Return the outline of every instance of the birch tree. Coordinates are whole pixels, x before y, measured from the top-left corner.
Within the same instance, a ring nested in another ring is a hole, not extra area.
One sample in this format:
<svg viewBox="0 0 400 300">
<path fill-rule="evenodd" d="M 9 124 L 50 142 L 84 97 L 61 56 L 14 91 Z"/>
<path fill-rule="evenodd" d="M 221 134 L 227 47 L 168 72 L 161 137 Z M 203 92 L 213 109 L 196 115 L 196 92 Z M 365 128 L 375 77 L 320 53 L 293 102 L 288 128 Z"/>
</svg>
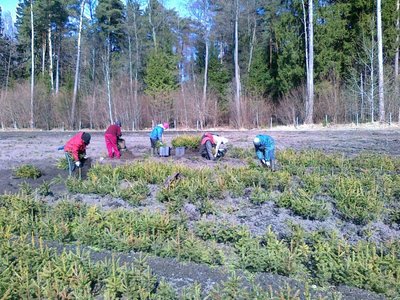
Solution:
<svg viewBox="0 0 400 300">
<path fill-rule="evenodd" d="M 378 83 L 379 105 L 379 121 L 384 123 L 385 119 L 385 114 L 384 95 L 384 91 L 383 58 L 383 50 L 382 33 L 382 29 L 381 6 L 381 0 L 377 0 L 377 32 L 378 54 Z"/>
<path fill-rule="evenodd" d="M 235 68 L 235 97 L 236 119 L 237 125 L 239 128 L 242 126 L 241 113 L 241 84 L 240 77 L 239 56 L 239 40 L 238 36 L 239 26 L 239 0 L 236 0 L 235 13 L 235 34 L 234 32 L 235 38 L 234 60 Z"/>
<path fill-rule="evenodd" d="M 203 35 L 205 48 L 204 67 L 203 82 L 201 102 L 198 107 L 199 109 L 198 113 L 199 117 L 200 128 L 202 129 L 205 124 L 205 115 L 207 99 L 208 83 L 209 54 L 210 44 L 211 17 L 210 14 L 210 5 L 208 0 L 201 0 L 199 1 L 194 1 L 191 5 L 191 9 L 192 13 L 203 26 Z"/>
<path fill-rule="evenodd" d="M 34 76 L 35 72 L 34 55 L 34 34 L 33 5 L 33 0 L 31 0 L 30 3 L 30 7 L 31 27 L 31 91 L 30 112 L 30 127 L 34 129 Z"/>
<path fill-rule="evenodd" d="M 127 5 L 127 24 L 128 40 L 129 62 L 129 71 L 130 95 L 133 100 L 133 130 L 139 125 L 140 121 L 140 107 L 138 98 L 139 78 L 140 59 L 138 25 L 138 18 L 140 14 L 140 4 L 136 1 L 128 0 Z M 134 59 L 132 56 L 133 49 L 132 42 L 134 45 Z"/>
<path fill-rule="evenodd" d="M 314 71 L 314 47 L 313 42 L 314 38 L 313 21 L 313 0 L 309 0 L 308 3 L 308 44 L 305 45 L 308 49 L 308 59 L 306 63 L 307 77 L 307 91 L 306 108 L 305 123 L 309 124 L 313 124 L 314 96 L 314 81 L 313 77 Z"/>
<path fill-rule="evenodd" d="M 78 87 L 79 77 L 80 57 L 81 51 L 81 34 L 82 30 L 83 18 L 85 4 L 85 0 L 81 0 L 80 10 L 80 14 L 77 45 L 77 52 L 76 61 L 75 72 L 74 85 L 72 101 L 71 112 L 71 127 L 74 128 L 75 120 L 75 114 L 77 98 Z"/>
<path fill-rule="evenodd" d="M 399 49 L 400 35 L 399 37 L 400 31 L 400 18 L 399 14 L 400 10 L 400 0 L 396 0 L 396 42 L 394 67 L 395 87 L 395 92 L 396 90 L 395 96 L 398 97 L 399 91 L 398 83 L 399 69 Z"/>
</svg>

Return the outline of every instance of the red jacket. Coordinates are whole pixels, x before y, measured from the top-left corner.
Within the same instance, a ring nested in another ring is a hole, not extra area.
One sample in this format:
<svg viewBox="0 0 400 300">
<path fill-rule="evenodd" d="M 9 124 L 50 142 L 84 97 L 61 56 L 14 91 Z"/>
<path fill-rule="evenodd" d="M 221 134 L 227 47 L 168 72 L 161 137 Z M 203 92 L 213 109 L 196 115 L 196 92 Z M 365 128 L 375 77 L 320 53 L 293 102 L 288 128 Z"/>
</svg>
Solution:
<svg viewBox="0 0 400 300">
<path fill-rule="evenodd" d="M 215 145 L 215 142 L 212 134 L 210 133 L 205 133 L 202 137 L 201 141 L 201 145 L 203 145 L 208 141 L 210 141 L 212 145 Z"/>
<path fill-rule="evenodd" d="M 66 143 L 64 147 L 64 151 L 67 152 L 71 153 L 75 161 L 79 161 L 79 154 L 85 154 L 86 152 L 86 145 L 82 139 L 83 132 L 79 132 L 74 136 Z"/>
<path fill-rule="evenodd" d="M 120 137 L 122 135 L 121 130 L 122 129 L 118 126 L 114 124 L 112 125 L 110 125 L 107 129 L 105 133 L 105 134 L 109 134 L 113 135 L 117 137 Z"/>
</svg>

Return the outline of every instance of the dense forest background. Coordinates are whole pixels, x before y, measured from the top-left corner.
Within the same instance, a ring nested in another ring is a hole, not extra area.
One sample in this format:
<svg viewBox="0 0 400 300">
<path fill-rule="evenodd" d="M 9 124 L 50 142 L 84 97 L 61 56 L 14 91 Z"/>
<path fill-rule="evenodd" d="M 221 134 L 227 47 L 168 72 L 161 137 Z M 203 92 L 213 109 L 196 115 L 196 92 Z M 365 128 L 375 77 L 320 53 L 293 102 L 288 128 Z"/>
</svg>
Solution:
<svg viewBox="0 0 400 300">
<path fill-rule="evenodd" d="M 249 128 L 274 124 L 312 123 L 388 122 L 400 121 L 400 110 L 398 73 L 399 50 L 399 0 L 351 0 L 187 0 L 188 17 L 182 17 L 174 10 L 167 9 L 162 1 L 154 0 L 96 0 L 19 0 L 16 23 L 12 24 L 9 14 L 0 13 L 0 122 L 2 128 L 87 128 L 100 129 L 119 118 L 128 129 L 141 129 L 166 120 L 180 127 L 201 128 L 215 126 L 228 126 Z"/>
</svg>

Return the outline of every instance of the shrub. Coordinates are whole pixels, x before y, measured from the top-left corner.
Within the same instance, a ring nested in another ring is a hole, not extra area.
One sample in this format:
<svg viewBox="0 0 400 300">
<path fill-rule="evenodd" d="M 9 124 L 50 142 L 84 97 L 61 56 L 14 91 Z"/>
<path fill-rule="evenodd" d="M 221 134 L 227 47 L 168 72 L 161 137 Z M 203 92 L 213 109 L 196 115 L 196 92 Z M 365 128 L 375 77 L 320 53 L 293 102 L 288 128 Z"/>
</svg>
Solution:
<svg viewBox="0 0 400 300">
<path fill-rule="evenodd" d="M 302 189 L 297 189 L 295 192 L 289 191 L 283 193 L 276 202 L 278 206 L 287 208 L 292 210 L 296 214 L 308 219 L 325 220 L 331 214 L 329 207 L 326 202 L 319 200 L 315 200 L 315 198 Z"/>
<path fill-rule="evenodd" d="M 377 186 L 373 180 L 367 180 L 363 181 L 354 177 L 339 176 L 334 178 L 332 181 L 330 191 L 331 196 L 335 199 L 336 206 L 337 208 L 345 219 L 355 222 L 357 224 L 365 224 L 371 221 L 373 221 L 380 217 L 383 210 L 383 201 L 378 196 Z"/>
<path fill-rule="evenodd" d="M 178 147 L 183 147 L 194 150 L 198 149 L 201 141 L 201 136 L 193 135 L 188 135 L 184 134 L 186 135 L 181 135 L 177 137 L 173 138 L 171 143 L 173 147 L 177 148 Z"/>
<path fill-rule="evenodd" d="M 68 162 L 66 157 L 61 157 L 63 158 L 58 159 L 56 163 L 56 168 L 62 170 L 68 170 Z"/>
<path fill-rule="evenodd" d="M 14 176 L 18 178 L 31 179 L 35 179 L 39 178 L 42 174 L 42 172 L 36 167 L 32 165 L 23 165 L 21 166 L 16 168 L 13 172 Z"/>
</svg>

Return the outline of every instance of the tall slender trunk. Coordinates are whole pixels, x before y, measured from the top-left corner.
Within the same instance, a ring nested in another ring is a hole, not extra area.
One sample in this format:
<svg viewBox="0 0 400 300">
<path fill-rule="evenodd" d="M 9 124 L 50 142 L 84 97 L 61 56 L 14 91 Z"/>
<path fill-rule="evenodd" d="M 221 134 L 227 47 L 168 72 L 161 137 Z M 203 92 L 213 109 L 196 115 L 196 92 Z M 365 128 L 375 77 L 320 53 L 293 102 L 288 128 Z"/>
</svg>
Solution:
<svg viewBox="0 0 400 300">
<path fill-rule="evenodd" d="M 149 22 L 151 26 L 152 30 L 152 36 L 153 40 L 154 48 L 157 49 L 157 39 L 156 34 L 155 27 L 152 21 L 152 13 L 151 0 L 149 0 L 148 3 L 149 14 L 148 16 Z"/>
<path fill-rule="evenodd" d="M 42 44 L 42 76 L 44 76 L 45 72 L 45 65 L 46 49 L 47 47 L 46 40 L 47 42 L 46 37 L 44 33 L 42 35 L 43 39 Z"/>
<path fill-rule="evenodd" d="M 385 119 L 385 115 L 384 92 L 384 82 L 383 59 L 383 53 L 382 30 L 381 7 L 381 0 L 377 0 L 377 25 L 378 59 L 378 82 L 379 104 L 379 121 L 384 123 Z"/>
<path fill-rule="evenodd" d="M 59 71 L 60 65 L 60 56 L 61 40 L 61 36 L 59 39 L 59 43 L 57 47 L 57 52 L 56 69 L 56 79 L 55 88 L 56 96 L 59 92 L 59 83 L 60 69 Z"/>
<path fill-rule="evenodd" d="M 30 2 L 30 6 L 31 26 L 31 91 L 30 112 L 30 128 L 34 128 L 34 75 L 35 71 L 34 62 L 34 32 L 33 11 L 33 0 L 31 0 Z"/>
<path fill-rule="evenodd" d="M 364 85 L 363 74 L 361 71 L 360 76 L 360 89 L 361 101 L 360 116 L 361 122 L 364 118 Z"/>
<path fill-rule="evenodd" d="M 95 62 L 96 64 L 95 55 L 95 50 L 93 47 L 92 52 L 92 84 L 93 82 L 92 91 L 92 106 L 90 110 L 90 127 L 93 128 L 93 123 L 94 115 L 96 100 L 96 92 L 95 69 L 96 71 Z"/>
<path fill-rule="evenodd" d="M 314 66 L 314 59 L 313 36 L 314 35 L 313 28 L 313 0 L 309 0 L 308 3 L 308 74 L 307 91 L 306 112 L 305 121 L 308 125 L 313 123 L 314 97 L 314 82 L 313 78 Z"/>
<path fill-rule="evenodd" d="M 395 97 L 398 98 L 399 96 L 399 50 L 399 46 L 400 36 L 399 38 L 400 30 L 400 18 L 399 14 L 400 10 L 400 0 L 397 0 L 396 3 L 396 46 L 395 55 L 394 68 L 395 88 Z"/>
<path fill-rule="evenodd" d="M 183 101 L 184 117 L 185 122 L 185 126 L 188 126 L 188 119 L 187 106 L 185 93 L 184 84 L 184 63 L 182 60 L 181 66 L 181 70 L 182 70 L 180 86 L 181 86 L 181 93 Z"/>
<path fill-rule="evenodd" d="M 200 116 L 201 114 L 201 100 L 198 94 L 196 82 L 197 82 L 197 80 L 194 69 L 194 65 L 195 64 L 191 63 L 190 68 L 191 68 L 192 80 L 191 80 L 193 84 L 194 97 L 195 99 L 197 116 Z M 196 128 L 198 127 L 196 123 Z"/>
<path fill-rule="evenodd" d="M 370 96 L 371 114 L 371 122 L 374 122 L 375 112 L 375 110 L 374 89 L 374 48 L 373 46 L 371 53 L 370 62 L 370 79 L 371 83 Z M 374 42 L 373 37 L 372 36 L 372 46 Z"/>
<path fill-rule="evenodd" d="M 134 16 L 134 24 L 135 44 L 135 76 L 134 95 L 134 99 L 135 111 L 134 115 L 135 125 L 137 127 L 139 126 L 140 118 L 140 108 L 138 98 L 138 71 L 140 62 L 139 43 L 138 30 L 137 28 L 136 11 L 133 16 Z"/>
<path fill-rule="evenodd" d="M 112 104 L 111 87 L 111 83 L 110 64 L 111 47 L 110 42 L 110 34 L 108 35 L 107 44 L 107 51 L 105 60 L 104 65 L 104 69 L 105 79 L 107 91 L 108 102 L 109 116 L 109 120 L 112 125 L 113 121 Z"/>
<path fill-rule="evenodd" d="M 308 91 L 309 73 L 309 66 L 308 47 L 308 35 L 307 16 L 307 12 L 306 12 L 304 0 L 302 0 L 303 15 L 304 31 L 305 50 L 305 55 L 306 73 L 307 90 L 307 94 L 308 96 Z"/>
<path fill-rule="evenodd" d="M 48 33 L 49 53 L 49 72 L 51 88 L 52 92 L 54 89 L 54 85 L 53 68 L 53 57 L 52 40 L 52 36 L 51 23 L 49 24 Z"/>
<path fill-rule="evenodd" d="M 256 36 L 256 29 L 257 25 L 256 18 L 254 18 L 254 25 L 252 33 L 252 37 L 250 43 L 250 44 L 249 58 L 247 71 L 249 74 L 251 66 L 252 62 L 254 47 Z"/>
<path fill-rule="evenodd" d="M 133 96 L 133 70 L 132 63 L 133 65 L 132 56 L 132 43 L 130 33 L 128 33 L 128 42 L 129 60 L 129 97 L 130 99 L 129 104 L 132 105 L 130 104 L 134 101 Z"/>
<path fill-rule="evenodd" d="M 71 115 L 71 127 L 74 128 L 75 122 L 75 116 L 77 97 L 78 88 L 79 76 L 80 58 L 81 46 L 81 35 L 83 19 L 84 8 L 85 4 L 85 0 L 82 0 L 80 10 L 80 18 L 78 35 L 77 48 L 77 53 L 76 64 L 75 73 L 74 86 L 72 102 Z"/>
<path fill-rule="evenodd" d="M 241 113 L 241 85 L 240 78 L 239 57 L 239 52 L 238 54 L 239 48 L 238 33 L 239 11 L 239 0 L 236 0 L 235 27 L 235 47 L 234 52 L 235 74 L 235 80 L 236 90 L 235 97 L 236 119 L 237 125 L 239 128 L 242 126 Z"/>
</svg>

